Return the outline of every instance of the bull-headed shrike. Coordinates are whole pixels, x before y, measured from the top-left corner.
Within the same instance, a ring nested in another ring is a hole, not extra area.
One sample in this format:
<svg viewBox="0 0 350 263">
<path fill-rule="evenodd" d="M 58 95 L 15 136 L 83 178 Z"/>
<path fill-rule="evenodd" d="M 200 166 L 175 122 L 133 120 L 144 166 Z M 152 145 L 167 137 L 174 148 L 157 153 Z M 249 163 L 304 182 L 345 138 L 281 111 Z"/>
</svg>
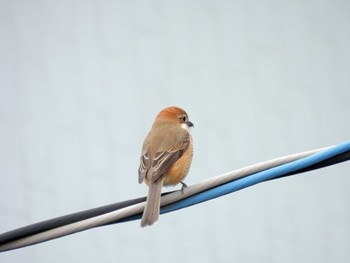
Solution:
<svg viewBox="0 0 350 263">
<path fill-rule="evenodd" d="M 192 137 L 188 128 L 194 125 L 189 120 L 187 113 L 183 109 L 176 107 L 168 107 L 159 112 L 148 135 L 144 141 L 140 160 L 139 173 L 139 183 L 145 182 L 149 187 L 146 205 L 143 214 L 141 221 L 141 227 L 154 224 L 159 219 L 161 192 L 162 186 L 175 185 L 179 183 L 186 187 L 183 181 L 189 171 L 193 154 L 193 148 Z"/>
</svg>

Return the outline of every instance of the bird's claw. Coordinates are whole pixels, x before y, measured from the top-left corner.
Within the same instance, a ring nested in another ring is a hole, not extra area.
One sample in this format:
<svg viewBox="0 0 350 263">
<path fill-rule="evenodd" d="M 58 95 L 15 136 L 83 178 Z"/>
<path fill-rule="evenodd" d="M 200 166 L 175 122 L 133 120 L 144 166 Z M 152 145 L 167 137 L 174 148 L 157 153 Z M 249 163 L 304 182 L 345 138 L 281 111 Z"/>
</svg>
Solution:
<svg viewBox="0 0 350 263">
<path fill-rule="evenodd" d="M 184 193 L 184 189 L 188 187 L 187 184 L 182 181 L 180 181 L 181 185 L 182 183 L 181 192 Z"/>
</svg>

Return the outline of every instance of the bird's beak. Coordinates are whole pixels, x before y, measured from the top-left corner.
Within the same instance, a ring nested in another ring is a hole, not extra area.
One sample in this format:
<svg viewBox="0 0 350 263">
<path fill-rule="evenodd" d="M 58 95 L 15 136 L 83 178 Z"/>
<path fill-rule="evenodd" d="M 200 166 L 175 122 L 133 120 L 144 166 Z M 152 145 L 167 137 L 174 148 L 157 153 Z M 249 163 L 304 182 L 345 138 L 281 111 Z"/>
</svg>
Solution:
<svg viewBox="0 0 350 263">
<path fill-rule="evenodd" d="M 193 123 L 189 121 L 188 121 L 185 123 L 189 126 L 187 127 L 194 127 Z"/>
</svg>

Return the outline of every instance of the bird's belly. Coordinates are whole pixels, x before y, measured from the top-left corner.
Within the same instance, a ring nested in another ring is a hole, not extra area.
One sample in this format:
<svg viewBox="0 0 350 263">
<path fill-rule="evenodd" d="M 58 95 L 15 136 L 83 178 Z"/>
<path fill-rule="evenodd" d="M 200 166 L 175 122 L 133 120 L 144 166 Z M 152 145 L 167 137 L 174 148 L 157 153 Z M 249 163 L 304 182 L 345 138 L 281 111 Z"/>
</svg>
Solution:
<svg viewBox="0 0 350 263">
<path fill-rule="evenodd" d="M 191 144 L 186 150 L 180 158 L 170 167 L 165 176 L 164 180 L 163 185 L 175 185 L 179 183 L 187 176 L 191 164 L 193 153 L 193 148 Z"/>
</svg>

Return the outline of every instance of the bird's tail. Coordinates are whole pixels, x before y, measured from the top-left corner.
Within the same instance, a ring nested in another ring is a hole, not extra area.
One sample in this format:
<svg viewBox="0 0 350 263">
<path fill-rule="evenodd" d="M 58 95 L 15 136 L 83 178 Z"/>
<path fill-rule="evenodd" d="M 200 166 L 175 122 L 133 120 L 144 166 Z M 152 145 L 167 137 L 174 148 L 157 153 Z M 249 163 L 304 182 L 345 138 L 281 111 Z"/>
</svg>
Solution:
<svg viewBox="0 0 350 263">
<path fill-rule="evenodd" d="M 154 224 L 158 219 L 159 218 L 160 206 L 161 191 L 164 178 L 163 180 L 162 178 L 157 181 L 153 183 L 150 183 L 149 188 L 146 205 L 143 214 L 141 221 L 141 227 L 145 227 L 145 226 Z"/>
</svg>

